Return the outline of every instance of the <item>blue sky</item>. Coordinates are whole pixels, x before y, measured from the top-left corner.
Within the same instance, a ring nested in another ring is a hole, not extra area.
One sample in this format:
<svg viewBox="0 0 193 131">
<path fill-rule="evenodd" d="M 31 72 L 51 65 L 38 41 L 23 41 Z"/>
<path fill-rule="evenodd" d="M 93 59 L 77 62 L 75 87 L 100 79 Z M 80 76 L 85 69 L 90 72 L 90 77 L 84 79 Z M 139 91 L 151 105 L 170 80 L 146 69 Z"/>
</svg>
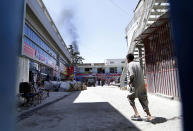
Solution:
<svg viewBox="0 0 193 131">
<path fill-rule="evenodd" d="M 77 41 L 78 48 L 81 56 L 86 60 L 82 61 L 85 63 L 102 63 L 106 59 L 125 58 L 127 51 L 127 44 L 125 38 L 125 29 L 127 25 L 133 17 L 133 12 L 139 0 L 71 0 L 73 1 L 67 0 L 43 0 L 43 1 L 49 12 L 58 29 L 64 40 L 67 46 L 72 43 L 73 40 Z"/>
</svg>

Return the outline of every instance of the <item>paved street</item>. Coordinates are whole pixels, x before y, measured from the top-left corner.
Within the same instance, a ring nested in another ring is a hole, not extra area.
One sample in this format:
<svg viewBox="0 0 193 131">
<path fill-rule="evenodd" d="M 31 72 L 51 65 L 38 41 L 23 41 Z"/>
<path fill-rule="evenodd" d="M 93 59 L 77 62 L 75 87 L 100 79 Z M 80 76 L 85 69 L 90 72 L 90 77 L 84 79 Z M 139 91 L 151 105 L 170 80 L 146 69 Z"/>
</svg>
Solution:
<svg viewBox="0 0 193 131">
<path fill-rule="evenodd" d="M 134 130 L 151 131 L 181 131 L 181 122 L 182 120 L 180 110 L 180 102 L 175 100 L 171 100 L 163 98 L 149 94 L 148 96 L 150 105 L 150 110 L 155 119 L 152 124 L 148 122 L 142 121 L 131 121 L 129 116 L 133 115 L 133 112 L 126 97 L 127 95 L 127 91 L 123 91 L 115 87 L 91 87 L 84 91 L 79 92 L 75 92 L 61 100 L 53 104 L 39 110 L 32 115 L 22 120 L 17 123 L 17 127 L 19 131 L 82 131 L 130 131 Z M 145 119 L 145 114 L 142 109 L 137 99 L 136 104 L 141 116 Z"/>
</svg>

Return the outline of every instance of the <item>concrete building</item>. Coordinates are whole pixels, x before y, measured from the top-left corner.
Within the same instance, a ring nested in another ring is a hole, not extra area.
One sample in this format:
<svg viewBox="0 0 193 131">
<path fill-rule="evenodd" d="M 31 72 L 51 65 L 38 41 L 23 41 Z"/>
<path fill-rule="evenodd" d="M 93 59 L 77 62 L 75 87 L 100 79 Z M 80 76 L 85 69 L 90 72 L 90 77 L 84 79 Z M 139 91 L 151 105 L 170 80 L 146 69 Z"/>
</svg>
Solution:
<svg viewBox="0 0 193 131">
<path fill-rule="evenodd" d="M 140 34 L 140 35 L 134 40 L 139 42 L 144 45 L 145 51 L 145 61 L 146 71 L 145 71 L 147 82 L 148 87 L 148 91 L 154 93 L 158 93 L 164 95 L 176 97 L 180 97 L 180 93 L 178 75 L 178 68 L 176 59 L 176 55 L 174 51 L 172 34 L 171 27 L 169 20 L 169 16 L 168 13 L 164 14 L 158 18 L 158 20 L 151 25 Z"/>
<path fill-rule="evenodd" d="M 145 72 L 145 56 L 144 52 L 145 52 L 144 48 L 144 44 L 138 41 L 135 41 L 136 38 L 146 29 L 152 24 L 162 15 L 166 12 L 168 11 L 169 3 L 166 1 L 168 0 L 139 0 L 139 1 L 134 11 L 134 16 L 126 28 L 125 32 L 126 36 L 127 43 L 128 47 L 128 53 L 133 53 L 135 57 L 135 61 L 139 61 L 141 66 L 143 70 Z M 127 70 L 127 64 L 125 64 L 124 72 L 122 74 L 121 78 L 122 84 L 124 81 L 126 76 Z M 144 72 L 144 75 L 146 74 Z"/>
<path fill-rule="evenodd" d="M 178 78 L 178 68 L 176 62 L 176 57 L 173 46 L 172 41 L 172 36 L 171 25 L 170 25 L 168 12 L 169 4 L 166 0 L 140 0 L 136 8 L 134 13 L 134 17 L 126 29 L 126 33 L 128 44 L 128 53 L 133 53 L 136 58 L 135 60 L 140 62 L 141 66 L 144 70 L 144 75 L 147 81 L 147 87 L 149 92 L 156 93 L 163 95 L 171 96 L 176 97 L 180 97 L 179 83 Z M 121 78 L 121 86 L 124 86 L 124 82 L 127 72 L 127 66 L 125 66 Z"/>
<path fill-rule="evenodd" d="M 49 76 L 50 79 L 60 79 L 65 78 L 67 71 L 67 67 L 71 65 L 72 60 L 69 52 L 66 45 L 61 36 L 55 25 L 46 8 L 42 1 L 43 0 L 26 0 L 25 7 L 25 11 L 24 15 L 25 15 L 23 23 L 23 39 L 20 47 L 21 51 L 18 62 L 18 88 L 20 82 L 27 82 L 31 81 L 32 82 L 37 80 L 38 79 L 45 79 Z M 18 94 L 19 88 L 15 90 Z"/>
<path fill-rule="evenodd" d="M 166 12 L 167 12 L 169 4 L 168 5 L 167 0 L 139 0 L 139 1 L 134 11 L 134 16 L 133 18 L 126 28 L 126 37 L 128 45 L 128 53 L 133 53 L 135 57 L 135 60 L 140 62 L 142 68 L 144 68 L 145 61 L 144 56 L 144 45 L 139 43 L 139 42 L 134 41 L 136 37 L 140 34 L 147 28 L 157 20 L 160 16 Z"/>
<path fill-rule="evenodd" d="M 120 77 L 121 74 L 124 67 L 125 61 L 125 59 L 106 59 L 104 63 L 85 63 L 81 65 L 78 66 L 77 73 L 77 78 L 81 80 L 83 77 L 87 77 L 87 78 L 91 77 L 95 77 L 97 79 L 101 79 L 119 81 Z"/>
</svg>

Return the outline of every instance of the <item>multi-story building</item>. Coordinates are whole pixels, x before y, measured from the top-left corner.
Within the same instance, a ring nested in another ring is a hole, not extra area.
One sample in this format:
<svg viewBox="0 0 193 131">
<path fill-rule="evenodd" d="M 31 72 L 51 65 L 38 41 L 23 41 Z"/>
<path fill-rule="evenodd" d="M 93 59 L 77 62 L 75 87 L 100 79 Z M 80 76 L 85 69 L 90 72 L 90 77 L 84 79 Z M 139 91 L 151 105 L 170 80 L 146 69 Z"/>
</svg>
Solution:
<svg viewBox="0 0 193 131">
<path fill-rule="evenodd" d="M 97 79 L 101 79 L 117 81 L 117 83 L 120 79 L 120 76 L 122 72 L 124 66 L 125 60 L 126 59 L 106 59 L 104 63 L 85 63 L 81 65 L 78 66 L 77 73 L 77 79 L 81 79 L 80 80 L 83 78 L 95 77 Z"/>
<path fill-rule="evenodd" d="M 61 36 L 55 25 L 46 8 L 42 1 L 43 0 L 27 0 L 25 4 L 25 14 L 24 12 L 25 18 L 24 16 L 23 34 L 21 46 L 21 52 L 19 57 L 18 66 L 18 83 L 23 82 L 35 81 L 38 79 L 44 79 L 49 76 L 50 79 L 60 79 L 65 78 L 67 71 L 67 67 L 71 65 L 72 60 L 69 52 L 66 45 Z M 18 93 L 19 89 L 17 89 Z"/>
<path fill-rule="evenodd" d="M 128 48 L 128 53 L 133 53 L 135 57 L 135 61 L 139 61 L 144 72 L 145 70 L 145 56 L 144 51 L 145 53 L 144 44 L 138 41 L 135 41 L 136 38 L 146 29 L 152 24 L 163 14 L 168 11 L 168 7 L 169 5 L 167 1 L 168 0 L 139 0 L 139 1 L 134 11 L 134 16 L 126 28 L 125 33 L 126 33 L 126 37 Z M 126 65 L 124 71 L 122 74 L 121 81 L 124 82 L 126 75 L 127 71 L 127 67 Z M 145 76 L 145 73 L 144 74 Z"/>
<path fill-rule="evenodd" d="M 176 58 L 172 42 L 172 36 L 171 25 L 170 25 L 168 12 L 169 4 L 166 0 L 140 0 L 135 10 L 133 19 L 126 29 L 126 33 L 128 42 L 128 53 L 134 53 L 135 57 L 139 60 L 142 68 L 145 67 L 144 73 L 146 77 L 148 90 L 149 92 L 162 94 L 175 97 L 179 97 L 180 96 L 178 76 L 178 69 L 176 63 Z M 127 65 L 123 72 L 121 79 L 121 83 L 123 83 L 125 77 L 127 73 Z M 123 85 L 124 87 L 124 84 L 120 84 Z M 144 65 L 145 62 L 145 66 Z"/>
<path fill-rule="evenodd" d="M 134 11 L 134 16 L 133 18 L 126 28 L 126 37 L 128 44 L 128 53 L 133 53 L 135 57 L 135 60 L 140 62 L 142 68 L 144 69 L 144 65 L 145 61 L 144 56 L 144 45 L 139 42 L 135 41 L 135 38 L 139 36 L 142 32 L 157 20 L 160 16 L 166 12 L 167 12 L 169 4 L 168 5 L 167 0 L 139 0 L 139 1 Z"/>
</svg>

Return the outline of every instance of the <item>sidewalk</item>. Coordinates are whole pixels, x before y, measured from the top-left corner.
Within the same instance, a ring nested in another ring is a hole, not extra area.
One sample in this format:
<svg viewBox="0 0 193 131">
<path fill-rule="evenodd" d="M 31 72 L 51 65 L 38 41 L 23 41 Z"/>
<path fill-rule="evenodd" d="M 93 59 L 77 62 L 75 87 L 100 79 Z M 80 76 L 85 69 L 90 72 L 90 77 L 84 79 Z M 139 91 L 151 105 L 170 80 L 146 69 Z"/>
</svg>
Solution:
<svg viewBox="0 0 193 131">
<path fill-rule="evenodd" d="M 27 116 L 28 116 L 35 111 L 46 106 L 58 101 L 71 94 L 71 92 L 50 92 L 49 95 L 50 96 L 43 100 L 42 101 L 41 103 L 36 105 L 37 106 L 33 106 L 33 105 L 27 108 L 19 108 L 18 106 L 16 115 L 18 119 L 19 120 L 20 120 L 26 117 Z"/>
<path fill-rule="evenodd" d="M 182 131 L 182 118 L 183 118 L 181 106 L 181 100 L 169 99 L 165 97 L 156 96 L 158 95 L 148 93 L 149 108 L 153 117 L 154 117 L 154 121 L 150 122 L 140 121 L 132 121 L 130 117 L 134 114 L 132 107 L 131 107 L 127 98 L 128 92 L 127 90 L 121 90 L 118 88 L 107 88 L 103 87 L 105 88 L 99 88 L 96 90 L 97 88 L 88 88 L 87 92 L 89 92 L 84 96 L 85 98 L 85 102 L 91 101 L 100 102 L 106 102 L 106 101 L 116 109 L 126 118 L 131 122 L 138 128 L 143 131 Z M 135 102 L 137 108 L 142 118 L 146 118 L 146 113 L 144 112 L 142 107 L 138 99 L 136 99 Z M 77 103 L 81 100 L 82 103 L 84 101 L 81 99 L 75 99 Z M 88 95 L 91 91 L 94 94 L 92 94 L 88 96 Z M 90 97 L 89 96 L 94 98 L 90 99 L 86 97 Z M 79 97 L 80 97 L 85 94 L 82 93 Z M 96 97 L 93 97 L 95 95 L 92 95 L 95 94 Z"/>
</svg>

